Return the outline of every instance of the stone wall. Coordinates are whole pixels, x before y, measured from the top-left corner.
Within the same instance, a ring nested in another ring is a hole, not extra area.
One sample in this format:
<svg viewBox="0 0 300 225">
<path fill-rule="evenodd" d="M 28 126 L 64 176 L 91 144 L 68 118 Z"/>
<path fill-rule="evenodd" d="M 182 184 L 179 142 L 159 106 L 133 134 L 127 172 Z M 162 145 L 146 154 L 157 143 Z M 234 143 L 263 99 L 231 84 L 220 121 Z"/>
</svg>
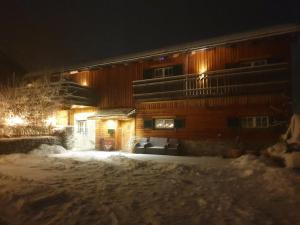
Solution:
<svg viewBox="0 0 300 225">
<path fill-rule="evenodd" d="M 35 148 L 39 147 L 41 144 L 56 145 L 61 145 L 61 140 L 59 137 L 51 136 L 42 136 L 38 137 L 30 137 L 10 138 L 1 138 L 0 141 L 0 154 L 22 153 L 27 153 Z"/>
<path fill-rule="evenodd" d="M 274 144 L 274 141 L 256 142 L 249 142 L 233 140 L 209 139 L 203 140 L 181 140 L 181 147 L 183 155 L 200 156 L 227 156 L 231 150 L 235 149 L 239 149 L 242 153 L 259 154 L 264 149 Z"/>
</svg>

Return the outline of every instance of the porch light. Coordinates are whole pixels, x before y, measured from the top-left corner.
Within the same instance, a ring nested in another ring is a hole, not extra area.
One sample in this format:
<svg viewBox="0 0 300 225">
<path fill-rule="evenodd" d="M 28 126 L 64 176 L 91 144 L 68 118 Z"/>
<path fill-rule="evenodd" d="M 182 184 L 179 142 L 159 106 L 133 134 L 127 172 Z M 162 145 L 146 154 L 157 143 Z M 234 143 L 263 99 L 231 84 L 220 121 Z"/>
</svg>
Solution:
<svg viewBox="0 0 300 225">
<path fill-rule="evenodd" d="M 117 121 L 113 120 L 108 120 L 106 123 L 106 125 L 109 131 L 110 130 L 115 130 L 117 127 Z"/>
<path fill-rule="evenodd" d="M 81 85 L 84 86 L 88 86 L 87 81 L 85 80 L 81 82 Z"/>
<path fill-rule="evenodd" d="M 9 126 L 16 126 L 25 125 L 26 123 L 26 121 L 25 120 L 18 116 L 12 116 L 6 119 L 6 124 Z"/>
<path fill-rule="evenodd" d="M 203 72 L 203 74 L 199 75 L 199 79 L 202 80 L 207 77 L 206 76 Z"/>
<path fill-rule="evenodd" d="M 207 67 L 204 65 L 203 65 L 199 67 L 198 72 L 200 74 L 205 74 L 207 71 Z"/>
</svg>

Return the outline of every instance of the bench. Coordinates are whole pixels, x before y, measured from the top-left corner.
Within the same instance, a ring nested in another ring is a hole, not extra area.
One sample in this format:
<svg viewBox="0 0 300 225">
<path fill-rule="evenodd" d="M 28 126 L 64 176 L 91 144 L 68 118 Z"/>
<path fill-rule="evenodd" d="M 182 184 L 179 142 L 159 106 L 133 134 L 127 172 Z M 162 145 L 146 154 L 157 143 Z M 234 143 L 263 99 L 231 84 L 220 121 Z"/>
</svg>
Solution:
<svg viewBox="0 0 300 225">
<path fill-rule="evenodd" d="M 146 149 L 145 147 L 148 143 L 148 138 L 143 138 L 139 139 L 139 141 L 135 144 L 134 149 L 134 153 L 142 154 L 145 153 L 145 149 Z"/>
<path fill-rule="evenodd" d="M 157 154 L 162 155 L 166 154 L 166 151 L 165 151 L 168 146 L 168 139 L 166 138 L 152 137 L 151 136 L 147 145 L 146 144 L 146 149 L 145 153 L 148 154 Z"/>
<path fill-rule="evenodd" d="M 172 138 L 171 138 L 149 137 L 151 138 L 147 139 L 149 138 L 141 138 L 134 148 L 134 153 L 147 154 L 169 155 L 179 155 L 179 147 L 180 147 L 178 139 Z"/>
</svg>

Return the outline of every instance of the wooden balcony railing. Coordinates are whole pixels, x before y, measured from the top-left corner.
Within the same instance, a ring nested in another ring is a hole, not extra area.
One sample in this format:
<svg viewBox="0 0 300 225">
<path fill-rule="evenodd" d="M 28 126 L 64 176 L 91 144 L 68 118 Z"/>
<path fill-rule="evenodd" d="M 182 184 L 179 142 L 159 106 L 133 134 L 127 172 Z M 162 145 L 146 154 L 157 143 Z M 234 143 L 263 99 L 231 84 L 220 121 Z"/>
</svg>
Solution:
<svg viewBox="0 0 300 225">
<path fill-rule="evenodd" d="M 140 101 L 165 100 L 172 99 L 197 98 L 216 97 L 240 95 L 246 95 L 263 93 L 284 92 L 290 92 L 290 79 L 289 68 L 287 63 L 277 63 L 275 64 L 271 64 L 252 67 L 248 67 L 229 69 L 214 71 L 210 71 L 203 74 L 187 74 L 183 75 L 133 81 L 133 91 L 135 100 Z"/>
</svg>

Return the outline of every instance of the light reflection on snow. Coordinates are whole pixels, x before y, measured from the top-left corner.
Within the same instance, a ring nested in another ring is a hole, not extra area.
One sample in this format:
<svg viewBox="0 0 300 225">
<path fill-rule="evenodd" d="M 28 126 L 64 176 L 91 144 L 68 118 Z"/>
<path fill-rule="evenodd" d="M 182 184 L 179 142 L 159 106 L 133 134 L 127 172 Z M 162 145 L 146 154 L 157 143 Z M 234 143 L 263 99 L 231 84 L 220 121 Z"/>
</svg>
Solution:
<svg viewBox="0 0 300 225">
<path fill-rule="evenodd" d="M 137 154 L 125 152 L 115 151 L 106 151 L 86 150 L 72 150 L 74 151 L 69 151 L 58 154 L 52 154 L 47 156 L 56 158 L 65 159 L 71 159 L 81 161 L 105 161 L 109 163 L 113 163 L 118 158 L 125 158 L 144 161 L 153 161 L 159 163 L 177 163 L 194 164 L 198 164 L 203 161 L 203 157 L 176 156 L 161 155 L 143 154 Z M 222 158 L 212 157 L 218 162 Z"/>
<path fill-rule="evenodd" d="M 69 151 L 65 153 L 49 155 L 49 157 L 61 158 L 70 159 L 74 159 L 82 161 L 88 161 L 92 160 L 101 161 L 107 161 L 108 159 L 109 158 L 113 156 L 123 156 L 128 155 L 125 153 L 113 152 L 95 151 Z"/>
</svg>

